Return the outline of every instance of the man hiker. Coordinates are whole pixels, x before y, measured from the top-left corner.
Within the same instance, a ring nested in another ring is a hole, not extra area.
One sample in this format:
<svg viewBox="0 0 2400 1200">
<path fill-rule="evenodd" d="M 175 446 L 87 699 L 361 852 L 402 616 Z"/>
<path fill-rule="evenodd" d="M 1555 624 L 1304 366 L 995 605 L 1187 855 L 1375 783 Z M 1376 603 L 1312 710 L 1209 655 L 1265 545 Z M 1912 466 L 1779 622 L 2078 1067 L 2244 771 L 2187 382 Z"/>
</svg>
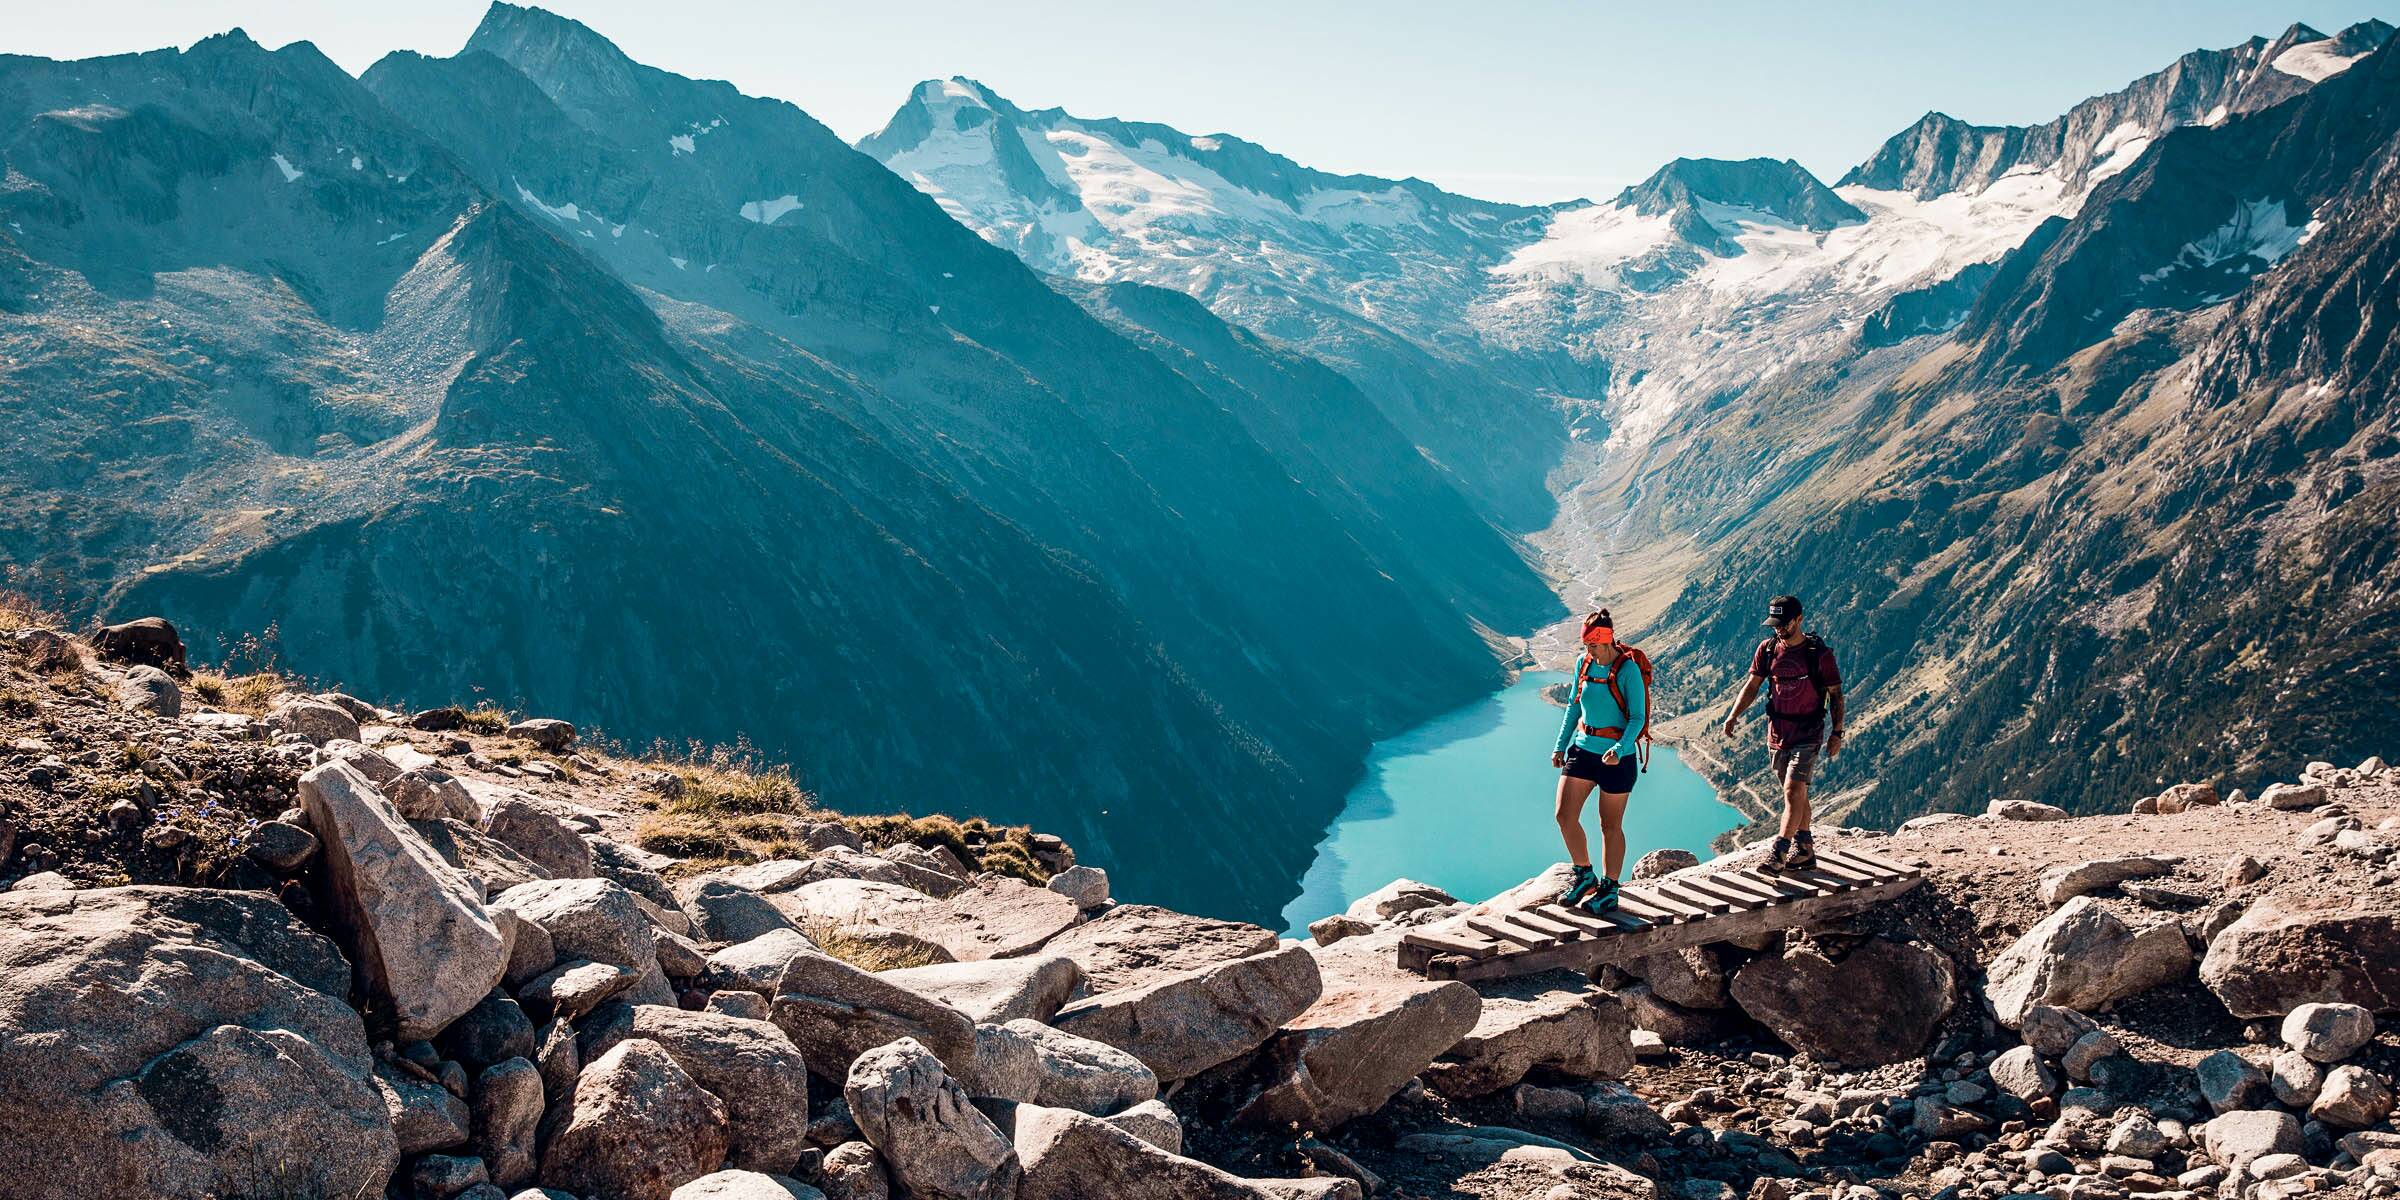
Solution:
<svg viewBox="0 0 2400 1200">
<path fill-rule="evenodd" d="M 1766 624 L 1773 632 L 1754 652 L 1748 680 L 1725 720 L 1724 733 L 1731 738 L 1742 715 L 1765 685 L 1767 690 L 1768 740 L 1774 771 L 1783 784 L 1784 806 L 1780 830 L 1764 863 L 1769 870 L 1802 871 L 1816 866 L 1808 791 L 1820 746 L 1828 759 L 1837 756 L 1843 744 L 1845 711 L 1841 679 L 1832 649 L 1820 638 L 1803 630 L 1801 601 L 1786 594 L 1771 601 Z"/>
</svg>

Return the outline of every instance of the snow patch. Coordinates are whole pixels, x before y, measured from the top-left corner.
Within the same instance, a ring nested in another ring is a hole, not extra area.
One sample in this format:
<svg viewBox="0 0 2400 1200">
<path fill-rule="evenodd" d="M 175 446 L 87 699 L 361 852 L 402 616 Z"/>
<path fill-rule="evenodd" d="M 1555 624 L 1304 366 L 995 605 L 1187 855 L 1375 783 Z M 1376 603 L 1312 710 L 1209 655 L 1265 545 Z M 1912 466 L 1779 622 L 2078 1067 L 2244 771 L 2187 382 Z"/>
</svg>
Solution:
<svg viewBox="0 0 2400 1200">
<path fill-rule="evenodd" d="M 667 140 L 673 155 L 696 154 L 696 144 L 694 135 L 688 133 L 672 136 Z"/>
<path fill-rule="evenodd" d="M 678 270 L 682 270 L 686 269 L 688 262 L 687 258 L 670 256 L 669 260 Z"/>
<path fill-rule="evenodd" d="M 272 161 L 282 174 L 287 183 L 295 182 L 304 174 L 302 170 L 293 166 L 284 155 L 279 153 L 272 156 Z"/>
<path fill-rule="evenodd" d="M 579 224 L 583 217 L 577 205 L 571 202 L 558 206 L 549 205 L 520 183 L 516 183 L 516 188 L 521 199 L 527 204 L 555 220 L 570 224 Z"/>
<path fill-rule="evenodd" d="M 1193 149 L 1205 152 L 1213 152 L 1222 149 L 1222 144 L 1219 139 L 1209 136 L 1195 136 L 1190 138 L 1189 142 Z"/>
<path fill-rule="evenodd" d="M 2321 224 L 2313 219 L 2297 227 L 2290 222 L 2284 202 L 2268 199 L 2241 202 L 2227 222 L 2207 236 L 2181 247 L 2175 258 L 2166 265 L 2140 276 L 2142 283 L 2155 283 L 2180 270 L 2208 268 L 2246 256 L 2260 259 L 2267 267 L 2275 264 L 2312 237 Z"/>
<path fill-rule="evenodd" d="M 354 171 L 363 171 L 363 158 L 354 155 L 350 160 L 350 169 Z"/>
<path fill-rule="evenodd" d="M 2127 121 L 2119 124 L 2100 140 L 2094 147 L 2095 163 L 2089 171 L 2089 181 L 2095 184 L 2121 172 L 2132 165 L 2153 141 L 2147 130 L 2138 123 Z"/>
<path fill-rule="evenodd" d="M 772 225 L 782 217 L 805 206 L 794 193 L 771 199 L 745 202 L 738 212 L 743 219 L 766 225 Z"/>
<path fill-rule="evenodd" d="M 2321 82 L 2348 69 L 2363 55 L 2344 55 L 2339 52 L 2330 38 L 2295 46 L 2285 51 L 2270 63 L 2271 67 L 2286 74 L 2314 82 Z"/>
</svg>

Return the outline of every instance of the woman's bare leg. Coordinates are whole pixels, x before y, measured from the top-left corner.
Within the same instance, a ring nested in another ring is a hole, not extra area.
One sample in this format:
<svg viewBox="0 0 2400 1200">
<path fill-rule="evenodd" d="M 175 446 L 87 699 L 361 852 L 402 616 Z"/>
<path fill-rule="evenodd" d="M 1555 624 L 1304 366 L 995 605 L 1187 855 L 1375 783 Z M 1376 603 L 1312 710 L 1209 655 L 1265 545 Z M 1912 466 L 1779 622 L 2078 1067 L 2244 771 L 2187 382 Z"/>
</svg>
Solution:
<svg viewBox="0 0 2400 1200">
<path fill-rule="evenodd" d="M 1572 864 L 1579 866 L 1590 866 L 1587 838 L 1580 822 L 1580 812 L 1595 786 L 1592 781 L 1561 775 L 1557 792 L 1555 816 Z"/>
<path fill-rule="evenodd" d="M 1629 799 L 1629 793 L 1599 792 L 1597 810 L 1602 826 L 1605 869 L 1600 874 L 1611 879 L 1620 879 L 1627 848 L 1622 821 Z"/>
</svg>

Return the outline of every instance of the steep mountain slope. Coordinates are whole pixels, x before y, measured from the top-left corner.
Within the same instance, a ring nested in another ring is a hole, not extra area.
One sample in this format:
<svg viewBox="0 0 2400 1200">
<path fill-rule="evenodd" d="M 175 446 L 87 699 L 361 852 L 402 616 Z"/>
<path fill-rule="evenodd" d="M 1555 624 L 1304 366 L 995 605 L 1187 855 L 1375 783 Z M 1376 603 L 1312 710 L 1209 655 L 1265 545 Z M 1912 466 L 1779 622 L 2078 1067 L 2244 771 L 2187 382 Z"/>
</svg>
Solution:
<svg viewBox="0 0 2400 1200">
<path fill-rule="evenodd" d="M 1089 282 L 1139 282 L 1190 293 L 1229 321 L 1306 349 L 1343 369 L 1411 437 L 1464 479 L 1493 512 L 1518 527 L 1538 527 L 1550 514 L 1540 481 L 1556 459 L 1558 422 L 1542 390 L 1580 394 L 1595 385 L 1592 367 L 1540 350 L 1497 359 L 1461 317 L 1482 286 L 1484 271 L 1539 235 L 1543 210 L 1463 198 L 1421 182 L 1318 172 L 1230 134 L 1196 136 L 1156 123 L 1077 118 L 1059 109 L 1024 110 L 971 79 L 921 83 L 884 129 L 858 143 L 966 225 L 1047 274 Z"/>
<path fill-rule="evenodd" d="M 844 804 L 1037 815 L 1164 899 L 1231 914 L 1275 911 L 1371 737 L 1401 696 L 1438 708 L 1485 686 L 1495 667 L 1480 628 L 1522 626 L 1555 603 L 1513 547 L 1429 470 L 1387 481 L 1452 519 L 1449 545 L 1402 548 L 1334 492 L 1350 462 L 1303 482 L 1212 394 L 1100 323 L 793 108 L 636 67 L 582 26 L 502 6 L 459 60 L 394 59 L 373 80 L 407 120 L 303 44 L 270 54 L 236 34 L 172 52 L 70 63 L 0 60 L 0 400 L 8 419 L 0 545 L 25 584 L 86 612 L 154 609 L 217 635 L 270 629 L 287 664 L 390 699 L 474 689 L 635 738 L 751 739 Z M 1390 689 L 1364 696 L 1340 660 L 1395 644 L 1411 653 L 1380 658 Z M 1258 401 L 1330 405 L 1342 397 L 1298 389 Z"/>
<path fill-rule="evenodd" d="M 2400 412 L 2391 344 L 2400 297 L 2400 54 L 2386 48 L 2275 107 L 2169 133 L 1996 265 L 1983 299 L 1954 333 L 1804 366 L 1662 439 L 1641 482 L 1648 500 L 1631 522 L 1685 530 L 1710 552 L 1664 617 L 1708 696 L 1729 685 L 1755 630 L 1756 599 L 1793 585 L 1812 597 L 1856 684 L 1856 738 L 1827 784 L 1840 792 L 1834 808 L 1879 823 L 2017 794 L 2093 812 L 2113 790 L 2214 775 L 2240 784 L 2394 737 L 2400 618 L 2388 581 L 2400 548 L 2388 515 L 2400 501 Z"/>
</svg>

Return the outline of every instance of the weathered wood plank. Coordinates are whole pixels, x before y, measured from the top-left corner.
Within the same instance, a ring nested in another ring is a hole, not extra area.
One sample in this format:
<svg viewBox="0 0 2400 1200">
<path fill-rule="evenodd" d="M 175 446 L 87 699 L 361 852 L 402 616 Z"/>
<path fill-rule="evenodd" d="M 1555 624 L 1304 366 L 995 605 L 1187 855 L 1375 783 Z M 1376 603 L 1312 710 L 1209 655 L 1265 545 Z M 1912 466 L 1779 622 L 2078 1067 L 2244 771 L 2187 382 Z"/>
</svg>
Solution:
<svg viewBox="0 0 2400 1200">
<path fill-rule="evenodd" d="M 1404 934 L 1401 941 L 1404 946 L 1413 946 L 1434 952 L 1458 954 L 1473 959 L 1492 958 L 1501 952 L 1501 947 L 1485 939 L 1421 928 Z"/>
<path fill-rule="evenodd" d="M 1610 919 L 1606 916 L 1582 911 L 1550 906 L 1541 911 L 1543 915 L 1578 929 L 1586 936 L 1603 936 L 1613 934 L 1626 926 Z M 1627 917 L 1624 921 L 1639 924 L 1638 918 Z"/>
<path fill-rule="evenodd" d="M 1414 966 L 1405 942 L 1400 965 L 1436 978 L 1468 980 L 1509 977 L 1557 968 L 1588 970 L 1604 963 L 1620 963 L 1665 950 L 1731 940 L 1780 929 L 1810 926 L 1833 921 L 1883 902 L 1916 887 L 1922 879 L 1915 877 L 1848 887 L 1752 909 L 1666 923 L 1651 923 L 1605 936 L 1597 936 L 1522 950 L 1510 950 L 1480 958 L 1442 954 Z M 1453 918 L 1472 928 L 1481 918 Z"/>
<path fill-rule="evenodd" d="M 1722 873 L 1708 877 L 1707 881 L 1713 889 L 1745 899 L 1750 907 L 1781 902 L 1785 899 L 1784 894 L 1778 890 L 1747 879 L 1735 873 Z"/>
<path fill-rule="evenodd" d="M 1514 910 L 1507 914 L 1512 921 L 1562 940 L 1571 940 L 1584 935 L 1585 931 L 1582 927 L 1558 918 L 1550 913 L 1533 910 Z"/>
<path fill-rule="evenodd" d="M 1708 914 L 1722 914 L 1732 911 L 1734 905 L 1730 901 L 1716 897 L 1683 885 L 1681 881 L 1671 881 L 1661 880 L 1654 885 L 1654 894 L 1671 899 L 1688 906 L 1695 907 Z"/>
<path fill-rule="evenodd" d="M 1557 939 L 1520 926 L 1511 925 L 1496 914 L 1467 915 L 1463 921 L 1468 928 L 1492 938 L 1516 945 L 1526 950 L 1537 950 L 1549 948 L 1557 944 Z"/>
<path fill-rule="evenodd" d="M 1677 881 L 1678 887 L 1726 903 L 1729 907 L 1728 911 L 1739 911 L 1758 907 L 1767 902 L 1766 898 L 1749 894 L 1711 878 L 1693 877 Z"/>
<path fill-rule="evenodd" d="M 1912 866 L 1874 852 L 1846 845 L 1838 852 L 1845 856 L 1857 859 L 1896 874 L 1914 876 L 1921 875 L 1923 868 Z"/>
<path fill-rule="evenodd" d="M 1621 892 L 1618 911 L 1658 924 L 1672 923 L 1696 917 L 1701 914 L 1686 913 L 1679 909 L 1654 903 L 1646 894 L 1628 890 Z"/>
<path fill-rule="evenodd" d="M 1823 889 L 1779 874 L 1765 872 L 1755 867 L 1746 867 L 1731 874 L 1751 884 L 1771 890 L 1784 899 L 1813 897 L 1825 894 Z"/>
<path fill-rule="evenodd" d="M 1820 852 L 1816 869 L 1848 880 L 1856 884 L 1865 885 L 1881 882 L 1886 878 L 1872 869 L 1848 862 L 1838 857 L 1831 857 Z"/>
</svg>

